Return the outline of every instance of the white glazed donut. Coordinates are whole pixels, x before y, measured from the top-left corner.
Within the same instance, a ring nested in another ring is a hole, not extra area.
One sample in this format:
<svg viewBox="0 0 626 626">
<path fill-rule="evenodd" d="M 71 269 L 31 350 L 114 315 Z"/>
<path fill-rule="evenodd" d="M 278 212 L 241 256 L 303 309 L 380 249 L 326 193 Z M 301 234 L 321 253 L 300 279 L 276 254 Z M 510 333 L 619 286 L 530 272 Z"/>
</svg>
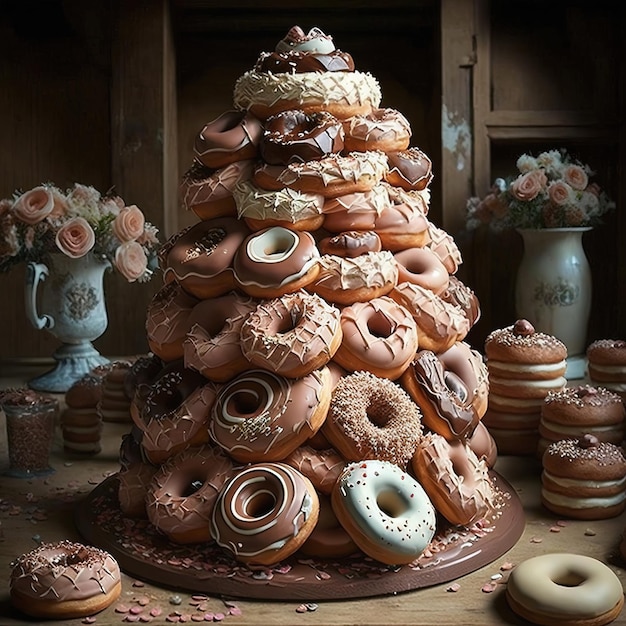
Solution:
<svg viewBox="0 0 626 626">
<path fill-rule="evenodd" d="M 622 585 L 620 581 L 610 568 L 600 561 L 588 556 L 566 553 L 546 554 L 531 558 L 518 565 L 511 573 L 507 585 L 506 597 L 512 609 L 522 617 L 534 623 L 549 626 L 556 624 L 560 626 L 582 626 L 586 624 L 600 626 L 614 620 L 621 611 L 624 600 Z"/>
<path fill-rule="evenodd" d="M 436 516 L 435 509 L 423 488 L 415 479 L 391 462 L 374 460 L 367 460 L 348 465 L 336 482 L 331 497 L 333 510 L 341 524 L 355 542 L 367 555 L 384 563 L 397 565 L 414 561 L 430 543 L 436 528 Z"/>
</svg>

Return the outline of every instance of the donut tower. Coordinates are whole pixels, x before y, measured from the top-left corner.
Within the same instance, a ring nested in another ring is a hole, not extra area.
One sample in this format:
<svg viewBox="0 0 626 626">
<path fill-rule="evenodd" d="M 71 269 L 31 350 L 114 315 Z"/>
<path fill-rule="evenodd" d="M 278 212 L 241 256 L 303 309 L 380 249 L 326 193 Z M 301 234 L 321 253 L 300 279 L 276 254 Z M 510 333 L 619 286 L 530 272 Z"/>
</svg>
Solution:
<svg viewBox="0 0 626 626">
<path fill-rule="evenodd" d="M 442 523 L 468 526 L 494 513 L 495 491 L 488 470 L 496 460 L 495 444 L 481 421 L 487 406 L 487 372 L 480 355 L 463 340 L 481 313 L 476 296 L 455 276 L 462 257 L 452 237 L 428 219 L 431 160 L 411 142 L 410 122 L 398 111 L 381 107 L 381 87 L 372 75 L 356 70 L 351 56 L 335 47 L 332 38 L 316 28 L 307 33 L 295 25 L 271 52 L 266 52 L 234 83 L 233 108 L 205 125 L 196 137 L 193 163 L 181 182 L 182 203 L 200 219 L 171 237 L 158 252 L 164 282 L 147 309 L 146 332 L 153 357 L 134 393 L 131 409 L 134 425 L 121 448 L 120 498 L 125 510 L 144 516 L 175 543 L 214 541 L 239 561 L 252 565 L 273 565 L 297 552 L 335 559 L 359 551 L 387 564 L 410 563 L 421 554 Z M 138 508 L 128 501 L 130 492 L 141 499 Z"/>
</svg>

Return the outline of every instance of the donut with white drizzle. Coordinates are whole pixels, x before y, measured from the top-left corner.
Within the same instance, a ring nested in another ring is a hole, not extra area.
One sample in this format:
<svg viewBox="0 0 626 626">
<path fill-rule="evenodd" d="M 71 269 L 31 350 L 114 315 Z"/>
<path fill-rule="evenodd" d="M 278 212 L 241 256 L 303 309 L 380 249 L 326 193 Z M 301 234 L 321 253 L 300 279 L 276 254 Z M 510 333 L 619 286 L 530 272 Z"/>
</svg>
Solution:
<svg viewBox="0 0 626 626">
<path fill-rule="evenodd" d="M 296 551 L 308 537 L 316 525 L 319 515 L 319 500 L 316 492 L 309 480 L 293 468 L 282 463 L 260 463 L 249 466 L 230 479 L 221 490 L 211 518 L 211 533 L 217 543 L 231 552 L 237 560 L 247 563 L 269 565 L 276 564 Z"/>
</svg>

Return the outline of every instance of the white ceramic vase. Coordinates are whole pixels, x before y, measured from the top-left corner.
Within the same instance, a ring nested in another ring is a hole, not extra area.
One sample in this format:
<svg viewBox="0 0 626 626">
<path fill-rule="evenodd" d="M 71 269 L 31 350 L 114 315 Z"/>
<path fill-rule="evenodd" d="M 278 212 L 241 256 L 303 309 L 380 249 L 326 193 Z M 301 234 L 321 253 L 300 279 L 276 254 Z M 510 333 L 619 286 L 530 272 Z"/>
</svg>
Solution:
<svg viewBox="0 0 626 626">
<path fill-rule="evenodd" d="M 529 320 L 537 330 L 557 337 L 566 345 L 568 352 L 568 378 L 581 378 L 584 374 L 584 360 L 592 295 L 592 281 L 590 267 L 582 243 L 582 237 L 591 227 L 540 229 L 518 229 L 524 244 L 523 258 L 518 270 L 515 291 L 517 317 Z"/>
<path fill-rule="evenodd" d="M 61 393 L 67 391 L 72 384 L 95 367 L 108 362 L 90 343 L 101 336 L 107 328 L 108 322 L 104 294 L 103 276 L 106 269 L 110 267 L 110 262 L 95 257 L 90 253 L 78 259 L 73 259 L 61 253 L 49 255 L 45 263 L 29 263 L 27 267 L 25 298 L 26 315 L 35 328 L 47 330 L 63 343 L 53 355 L 57 363 L 55 369 L 30 381 L 29 386 L 35 390 Z M 41 310 L 41 315 L 37 309 L 38 291 Z"/>
</svg>

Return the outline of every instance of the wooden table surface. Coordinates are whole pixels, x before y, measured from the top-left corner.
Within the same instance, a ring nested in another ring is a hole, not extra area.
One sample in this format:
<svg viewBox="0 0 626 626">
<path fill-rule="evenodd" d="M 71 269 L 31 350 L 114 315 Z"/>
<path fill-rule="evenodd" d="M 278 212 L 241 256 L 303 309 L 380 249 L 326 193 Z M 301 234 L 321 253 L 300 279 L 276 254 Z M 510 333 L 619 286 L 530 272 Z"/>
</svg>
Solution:
<svg viewBox="0 0 626 626">
<path fill-rule="evenodd" d="M 527 624 L 509 610 L 504 597 L 508 564 L 517 564 L 530 557 L 549 552 L 574 552 L 595 557 L 609 564 L 623 583 L 626 579 L 626 565 L 619 555 L 618 547 L 626 522 L 625 514 L 614 519 L 589 522 L 558 519 L 542 508 L 539 497 L 540 465 L 534 458 L 501 456 L 494 468 L 515 488 L 525 508 L 526 526 L 520 540 L 503 556 L 482 569 L 457 579 L 454 592 L 450 583 L 395 595 L 365 599 L 316 602 L 313 597 L 307 612 L 299 612 L 300 602 L 279 601 L 265 602 L 237 599 L 233 602 L 214 597 L 202 601 L 200 608 L 206 613 L 223 616 L 223 624 L 302 625 L 360 625 L 385 624 L 455 626 L 468 625 Z M 40 623 L 16 612 L 9 602 L 8 585 L 12 559 L 36 547 L 38 541 L 82 540 L 74 525 L 73 511 L 77 503 L 104 479 L 119 470 L 118 454 L 121 438 L 129 429 L 129 425 L 104 423 L 102 453 L 87 459 L 72 458 L 63 453 L 59 431 L 55 442 L 51 462 L 56 471 L 51 477 L 24 480 L 0 476 L 0 626 Z M 134 618 L 119 609 L 144 606 L 139 616 L 146 619 L 151 609 L 161 610 L 161 616 L 153 619 L 152 624 L 169 624 L 165 617 L 176 612 L 187 615 L 189 624 L 198 602 L 191 594 L 158 587 L 123 574 L 123 587 L 121 599 L 95 617 L 97 626 L 119 626 Z M 0 369 L 0 389 L 19 384 L 24 380 L 24 371 Z M 8 461 L 4 415 L 0 411 L 0 472 L 7 467 Z M 50 622 L 54 624 L 82 624 L 82 619 Z M 625 610 L 613 624 L 626 624 Z"/>
</svg>

